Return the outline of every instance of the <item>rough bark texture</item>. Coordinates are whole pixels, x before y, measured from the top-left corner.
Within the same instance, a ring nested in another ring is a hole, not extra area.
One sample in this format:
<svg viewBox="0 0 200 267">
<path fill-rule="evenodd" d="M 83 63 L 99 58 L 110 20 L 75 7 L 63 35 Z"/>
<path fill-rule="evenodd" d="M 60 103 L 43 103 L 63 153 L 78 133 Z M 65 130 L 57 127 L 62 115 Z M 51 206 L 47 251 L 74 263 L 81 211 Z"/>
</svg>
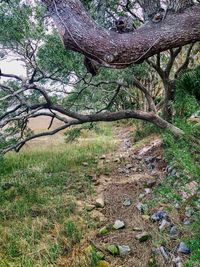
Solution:
<svg viewBox="0 0 200 267">
<path fill-rule="evenodd" d="M 138 63 L 145 59 L 162 51 L 187 44 L 196 41 L 200 40 L 200 4 L 187 8 L 183 12 L 176 14 L 169 12 L 165 18 L 165 19 L 158 23 L 150 22 L 139 28 L 132 33 L 119 34 L 115 32 L 107 30 L 97 25 L 90 17 L 79 0 L 68 0 L 62 1 L 58 0 L 52 1 L 44 0 L 62 36 L 65 47 L 79 52 L 107 67 L 122 68 L 134 63 Z"/>
<path fill-rule="evenodd" d="M 168 6 L 169 10 L 171 10 L 177 12 L 183 10 L 183 9 L 192 5 L 193 5 L 193 1 L 191 0 L 170 0 L 169 3 L 169 8 Z"/>
</svg>

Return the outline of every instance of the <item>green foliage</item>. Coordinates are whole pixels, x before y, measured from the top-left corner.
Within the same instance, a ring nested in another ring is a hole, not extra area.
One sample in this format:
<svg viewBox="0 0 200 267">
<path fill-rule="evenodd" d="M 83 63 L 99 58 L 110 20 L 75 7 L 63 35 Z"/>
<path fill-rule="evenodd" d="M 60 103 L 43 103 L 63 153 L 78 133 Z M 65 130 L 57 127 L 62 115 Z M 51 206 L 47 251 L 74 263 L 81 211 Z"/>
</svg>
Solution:
<svg viewBox="0 0 200 267">
<path fill-rule="evenodd" d="M 176 82 L 176 91 L 175 102 L 174 106 L 176 111 L 176 116 L 183 118 L 188 118 L 193 113 L 198 110 L 199 106 L 198 100 L 199 102 L 200 100 L 200 89 L 199 91 L 200 85 L 200 66 L 195 69 L 191 71 L 189 71 L 183 74 Z"/>
<path fill-rule="evenodd" d="M 29 4 L 22 3 L 22 1 L 18 0 L 13 0 L 9 1 L 1 1 L 0 6 L 0 22 L 1 26 L 0 31 L 0 42 L 5 44 L 10 43 L 14 43 L 18 42 L 19 43 L 24 41 L 28 38 L 34 38 L 43 33 L 43 27 L 41 17 L 44 12 L 44 8 L 38 5 L 34 7 Z M 34 20 L 33 17 L 37 18 L 37 20 Z"/>
</svg>

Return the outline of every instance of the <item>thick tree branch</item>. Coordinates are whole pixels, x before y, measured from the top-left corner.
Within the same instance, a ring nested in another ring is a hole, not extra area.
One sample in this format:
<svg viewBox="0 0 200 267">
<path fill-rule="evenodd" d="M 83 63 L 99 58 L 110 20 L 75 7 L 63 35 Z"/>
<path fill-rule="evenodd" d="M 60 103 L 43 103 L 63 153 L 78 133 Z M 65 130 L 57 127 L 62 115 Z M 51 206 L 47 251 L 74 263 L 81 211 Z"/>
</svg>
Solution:
<svg viewBox="0 0 200 267">
<path fill-rule="evenodd" d="M 182 46 L 189 43 L 200 40 L 200 4 L 187 8 L 184 12 L 176 14 L 169 12 L 164 20 L 158 23 L 154 23 L 150 22 L 146 24 L 132 33 L 127 33 L 121 34 L 101 28 L 90 18 L 79 0 L 70 0 L 66 1 L 52 0 L 43 0 L 46 4 L 51 15 L 62 36 L 65 47 L 79 52 L 95 60 L 104 66 L 118 68 L 123 68 L 133 63 L 137 63 L 153 55 L 171 48 Z"/>
<path fill-rule="evenodd" d="M 130 118 L 139 119 L 150 122 L 162 129 L 169 129 L 174 135 L 178 137 L 182 135 L 183 131 L 164 120 L 160 117 L 154 113 L 150 112 L 145 112 L 137 110 L 133 111 L 134 110 L 123 110 L 125 111 L 100 113 L 89 115 L 83 115 L 76 113 L 76 115 L 77 119 L 74 119 L 70 120 L 65 124 L 51 131 L 41 132 L 43 133 L 34 134 L 20 141 L 16 144 L 8 147 L 3 150 L 2 153 L 6 153 L 11 150 L 16 150 L 14 151 L 19 152 L 22 147 L 29 141 L 39 137 L 53 135 L 60 131 L 65 129 L 73 125 L 77 125 L 89 122 L 93 122 L 106 121 L 104 122 L 120 120 Z M 68 114 L 67 110 L 65 114 Z"/>
</svg>

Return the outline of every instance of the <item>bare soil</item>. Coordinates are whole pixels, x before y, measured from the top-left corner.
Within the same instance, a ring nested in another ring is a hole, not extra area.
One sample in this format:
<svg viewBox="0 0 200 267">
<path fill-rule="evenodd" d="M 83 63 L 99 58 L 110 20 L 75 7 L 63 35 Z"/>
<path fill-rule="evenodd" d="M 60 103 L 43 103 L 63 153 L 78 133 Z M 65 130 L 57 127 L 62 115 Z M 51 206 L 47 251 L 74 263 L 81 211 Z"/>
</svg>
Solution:
<svg viewBox="0 0 200 267">
<path fill-rule="evenodd" d="M 128 245 L 131 249 L 131 253 L 124 257 L 114 257 L 107 254 L 105 259 L 115 267 L 143 267 L 150 266 L 149 263 L 152 253 L 153 244 L 151 239 L 141 243 L 134 237 L 141 232 L 147 232 L 152 236 L 157 235 L 155 224 L 150 221 L 152 220 L 145 219 L 137 208 L 137 204 L 146 200 L 152 196 L 150 194 L 146 195 L 142 200 L 138 197 L 144 192 L 146 182 L 150 180 L 155 180 L 158 184 L 164 173 L 162 171 L 165 166 L 165 162 L 161 161 L 153 171 L 149 169 L 144 161 L 144 156 L 149 155 L 147 154 L 158 156 L 161 152 L 160 147 L 153 147 L 143 156 L 139 156 L 141 149 L 147 144 L 141 143 L 139 147 L 135 147 L 132 143 L 130 134 L 133 129 L 127 127 L 124 129 L 120 128 L 116 128 L 116 137 L 119 142 L 118 150 L 114 154 L 106 155 L 105 159 L 101 159 L 101 164 L 108 164 L 112 170 L 111 175 L 101 175 L 97 177 L 96 186 L 97 197 L 102 194 L 105 201 L 105 207 L 101 210 L 104 220 L 99 224 L 99 228 L 105 225 L 113 225 L 116 219 L 121 220 L 125 222 L 125 228 L 123 229 L 111 231 L 107 234 L 103 236 L 97 234 L 94 239 L 96 244 L 102 248 L 105 248 L 107 244 L 124 245 Z M 125 198 L 131 199 L 132 205 L 128 207 L 123 206 L 123 202 Z M 166 265 L 161 259 L 159 267 L 172 265 Z M 155 141 L 155 136 L 153 139 L 148 141 L 148 146 L 153 141 Z M 95 199 L 90 200 L 94 201 Z"/>
</svg>

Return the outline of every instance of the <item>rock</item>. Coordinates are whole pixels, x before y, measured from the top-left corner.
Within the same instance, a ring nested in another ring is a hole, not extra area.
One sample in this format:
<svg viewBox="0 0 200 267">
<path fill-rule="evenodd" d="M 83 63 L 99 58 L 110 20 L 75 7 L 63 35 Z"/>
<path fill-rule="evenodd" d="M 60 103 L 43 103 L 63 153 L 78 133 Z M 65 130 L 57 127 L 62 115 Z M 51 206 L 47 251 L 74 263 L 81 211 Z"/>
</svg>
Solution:
<svg viewBox="0 0 200 267">
<path fill-rule="evenodd" d="M 151 216 L 151 219 L 154 221 L 161 221 L 163 219 L 167 219 L 167 213 L 164 211 L 161 210 L 156 212 Z"/>
<path fill-rule="evenodd" d="M 155 157 L 149 156 L 150 157 L 145 157 L 144 160 L 146 163 L 153 163 L 155 161 Z"/>
<path fill-rule="evenodd" d="M 99 211 L 97 210 L 93 210 L 91 213 L 91 217 L 95 220 L 102 223 L 106 221 L 106 219 L 104 215 Z"/>
<path fill-rule="evenodd" d="M 170 230 L 170 236 L 173 237 L 178 235 L 178 230 L 176 226 L 174 225 L 173 225 Z"/>
<path fill-rule="evenodd" d="M 145 185 L 147 188 L 151 188 L 156 185 L 156 180 L 154 179 L 149 179 L 151 180 L 147 180 L 145 183 Z"/>
<path fill-rule="evenodd" d="M 166 221 L 168 220 L 163 219 L 161 222 L 160 227 L 159 225 L 159 230 L 162 231 L 166 229 L 166 228 L 170 226 L 170 222 Z"/>
<path fill-rule="evenodd" d="M 183 199 L 183 200 L 187 200 L 189 197 L 193 196 L 197 193 L 198 187 L 198 183 L 195 181 L 193 181 L 189 183 L 184 186 L 184 190 L 180 193 Z"/>
<path fill-rule="evenodd" d="M 82 165 L 85 167 L 89 165 L 87 162 L 83 162 Z"/>
<path fill-rule="evenodd" d="M 110 254 L 114 256 L 119 255 L 119 250 L 117 246 L 113 245 L 109 245 L 107 248 L 107 250 Z"/>
<path fill-rule="evenodd" d="M 97 265 L 97 267 L 109 267 L 110 265 L 107 261 L 103 260 L 100 260 Z"/>
<path fill-rule="evenodd" d="M 98 208 L 104 208 L 105 205 L 103 197 L 98 197 L 100 198 L 97 198 L 95 202 L 95 206 Z"/>
<path fill-rule="evenodd" d="M 190 225 L 191 223 L 191 222 L 188 218 L 184 218 L 183 223 L 185 225 Z"/>
<path fill-rule="evenodd" d="M 90 204 L 86 205 L 86 208 L 85 206 L 86 211 L 90 212 L 90 211 L 94 210 L 95 206 L 96 205 L 88 205 Z"/>
<path fill-rule="evenodd" d="M 145 194 L 143 193 L 141 193 L 138 198 L 141 199 L 145 197 Z"/>
<path fill-rule="evenodd" d="M 113 226 L 113 230 L 114 229 L 116 230 L 121 229 L 125 227 L 125 223 L 124 222 L 120 220 L 116 220 Z"/>
<path fill-rule="evenodd" d="M 166 248 L 163 246 L 162 245 L 159 249 L 160 252 L 163 257 L 166 261 L 168 261 L 170 257 L 168 252 Z"/>
<path fill-rule="evenodd" d="M 141 213 L 145 213 L 148 209 L 148 206 L 147 205 L 142 203 L 138 203 L 136 207 Z"/>
<path fill-rule="evenodd" d="M 102 253 L 104 252 L 98 251 L 97 250 L 96 254 L 99 260 L 103 260 L 105 257 L 106 256 Z"/>
<path fill-rule="evenodd" d="M 145 194 L 150 194 L 151 193 L 151 189 L 149 188 L 145 188 L 144 191 L 145 189 Z"/>
<path fill-rule="evenodd" d="M 124 256 L 130 253 L 131 251 L 130 247 L 126 245 L 118 245 L 119 252 L 120 256 Z"/>
<path fill-rule="evenodd" d="M 183 266 L 182 263 L 181 259 L 178 255 L 178 257 L 174 257 L 172 260 L 173 264 L 174 262 L 174 267 L 182 267 Z"/>
<path fill-rule="evenodd" d="M 134 237 L 138 240 L 140 241 L 138 242 L 144 242 L 148 240 L 149 238 L 150 240 L 151 235 L 149 233 L 145 232 L 142 233 L 135 236 L 137 237 Z"/>
<path fill-rule="evenodd" d="M 185 209 L 186 211 L 185 212 L 185 216 L 189 218 L 194 214 L 194 210 L 190 207 L 186 207 Z"/>
<path fill-rule="evenodd" d="M 145 220 L 149 220 L 150 218 L 150 216 L 148 215 L 142 215 L 141 217 Z"/>
<path fill-rule="evenodd" d="M 177 173 L 175 169 L 173 169 L 171 173 L 172 176 L 176 176 Z"/>
<path fill-rule="evenodd" d="M 123 205 L 123 206 L 127 207 L 131 206 L 132 202 L 133 201 L 129 198 L 124 198 Z"/>
<path fill-rule="evenodd" d="M 131 164 L 126 164 L 126 168 L 129 169 L 130 169 L 134 166 Z"/>
<path fill-rule="evenodd" d="M 106 235 L 109 231 L 108 227 L 105 226 L 103 227 L 99 230 L 99 234 L 102 235 Z"/>
<path fill-rule="evenodd" d="M 107 158 L 106 157 L 105 155 L 102 155 L 99 159 L 103 160 Z"/>
<path fill-rule="evenodd" d="M 92 246 L 90 244 L 88 247 L 84 249 L 84 251 L 87 255 L 91 255 L 93 252 L 94 251 Z"/>
<path fill-rule="evenodd" d="M 175 203 L 175 205 L 174 205 L 176 209 L 179 209 L 180 208 L 180 204 L 179 203 Z"/>
<path fill-rule="evenodd" d="M 191 251 L 190 250 L 184 242 L 180 242 L 178 250 L 179 253 L 186 254 L 186 255 L 191 253 Z"/>
<path fill-rule="evenodd" d="M 120 162 L 120 158 L 116 158 L 112 161 L 119 163 Z"/>
<path fill-rule="evenodd" d="M 174 167 L 169 165 L 166 167 L 166 171 L 169 175 L 171 173 Z"/>
</svg>

